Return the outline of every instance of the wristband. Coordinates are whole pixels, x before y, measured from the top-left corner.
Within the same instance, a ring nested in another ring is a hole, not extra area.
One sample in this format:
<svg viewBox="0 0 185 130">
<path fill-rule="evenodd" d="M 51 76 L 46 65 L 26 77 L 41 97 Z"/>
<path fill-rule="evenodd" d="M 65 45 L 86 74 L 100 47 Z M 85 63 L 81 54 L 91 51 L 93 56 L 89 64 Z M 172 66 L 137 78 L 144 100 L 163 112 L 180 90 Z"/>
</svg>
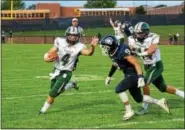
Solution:
<svg viewBox="0 0 185 130">
<path fill-rule="evenodd" d="M 140 74 L 139 73 L 138 78 L 143 78 L 143 76 L 144 75 Z"/>
</svg>

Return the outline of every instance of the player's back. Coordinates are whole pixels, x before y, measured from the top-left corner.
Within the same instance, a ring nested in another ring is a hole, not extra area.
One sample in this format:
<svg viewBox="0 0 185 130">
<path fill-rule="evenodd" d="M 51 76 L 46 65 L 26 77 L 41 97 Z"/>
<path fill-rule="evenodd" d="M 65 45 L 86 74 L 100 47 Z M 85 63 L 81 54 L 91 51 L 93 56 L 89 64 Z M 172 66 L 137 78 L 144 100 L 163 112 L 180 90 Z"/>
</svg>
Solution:
<svg viewBox="0 0 185 130">
<path fill-rule="evenodd" d="M 122 70 L 125 75 L 134 74 L 132 73 L 136 74 L 136 71 L 134 66 L 125 59 L 125 57 L 131 55 L 131 52 L 128 45 L 124 44 L 120 44 L 118 47 L 118 49 L 115 55 L 111 57 L 112 61 L 116 63 L 117 63 L 117 64 L 121 70 Z"/>
</svg>

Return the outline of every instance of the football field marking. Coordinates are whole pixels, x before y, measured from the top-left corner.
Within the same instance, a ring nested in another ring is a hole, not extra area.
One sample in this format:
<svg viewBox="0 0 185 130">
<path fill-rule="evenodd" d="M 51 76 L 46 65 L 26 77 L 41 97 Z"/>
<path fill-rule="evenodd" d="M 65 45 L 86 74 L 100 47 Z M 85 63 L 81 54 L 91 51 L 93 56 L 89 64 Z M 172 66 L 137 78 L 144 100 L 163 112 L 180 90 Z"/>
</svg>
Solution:
<svg viewBox="0 0 185 130">
<path fill-rule="evenodd" d="M 175 119 L 166 120 L 154 121 L 150 121 L 136 122 L 124 122 L 123 120 L 123 123 L 115 124 L 105 125 L 93 127 L 89 127 L 92 128 L 98 128 L 96 129 L 101 128 L 113 127 L 120 126 L 130 125 L 145 124 L 153 124 L 157 123 L 170 122 L 177 122 L 181 121 L 184 122 L 184 118 L 173 118 Z"/>
<path fill-rule="evenodd" d="M 97 75 L 82 74 L 76 75 L 75 74 L 73 75 L 71 80 L 82 81 L 92 81 L 105 80 L 106 77 L 101 76 Z M 47 76 L 35 76 L 35 78 L 40 79 L 49 79 L 50 78 L 49 75 Z M 114 78 L 111 79 L 114 80 Z"/>
<path fill-rule="evenodd" d="M 114 91 L 110 90 L 105 90 L 107 91 L 103 91 L 89 92 L 83 92 L 69 93 L 65 93 L 61 94 L 61 96 L 65 96 L 76 95 L 86 95 L 100 93 L 104 93 L 113 92 L 114 94 Z M 47 92 L 45 95 L 32 95 L 26 96 L 12 97 L 6 97 L 1 99 L 9 100 L 16 99 L 21 99 L 33 97 L 40 97 L 47 96 Z"/>
</svg>

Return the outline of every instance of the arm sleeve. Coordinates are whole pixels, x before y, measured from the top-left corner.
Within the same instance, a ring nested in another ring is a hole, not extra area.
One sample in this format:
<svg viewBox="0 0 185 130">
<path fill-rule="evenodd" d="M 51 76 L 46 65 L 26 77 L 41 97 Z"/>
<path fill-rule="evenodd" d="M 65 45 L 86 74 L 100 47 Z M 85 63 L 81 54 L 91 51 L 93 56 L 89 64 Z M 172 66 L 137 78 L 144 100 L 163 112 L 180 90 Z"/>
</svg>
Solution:
<svg viewBox="0 0 185 130">
<path fill-rule="evenodd" d="M 108 75 L 108 77 L 112 77 L 112 76 L 115 72 L 117 69 L 117 67 L 113 65 L 112 65 Z"/>
<path fill-rule="evenodd" d="M 159 44 L 159 42 L 160 36 L 156 34 L 156 35 L 153 36 L 152 40 L 152 44 Z"/>
</svg>

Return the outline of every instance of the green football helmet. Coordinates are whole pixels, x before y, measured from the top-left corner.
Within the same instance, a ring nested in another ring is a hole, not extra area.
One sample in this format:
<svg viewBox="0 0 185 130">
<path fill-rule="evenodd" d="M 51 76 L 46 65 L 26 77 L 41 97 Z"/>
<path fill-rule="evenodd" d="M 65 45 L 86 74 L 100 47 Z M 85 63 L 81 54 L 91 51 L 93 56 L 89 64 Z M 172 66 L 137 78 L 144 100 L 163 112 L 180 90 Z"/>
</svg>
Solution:
<svg viewBox="0 0 185 130">
<path fill-rule="evenodd" d="M 143 40 L 147 38 L 147 37 L 150 32 L 150 26 L 145 22 L 138 22 L 135 26 L 134 28 L 135 34 L 136 39 L 141 42 L 143 42 Z"/>
<path fill-rule="evenodd" d="M 66 36 L 67 42 L 70 44 L 75 44 L 79 41 L 80 35 L 80 34 L 77 27 L 70 27 L 68 31 L 67 29 Z"/>
</svg>

